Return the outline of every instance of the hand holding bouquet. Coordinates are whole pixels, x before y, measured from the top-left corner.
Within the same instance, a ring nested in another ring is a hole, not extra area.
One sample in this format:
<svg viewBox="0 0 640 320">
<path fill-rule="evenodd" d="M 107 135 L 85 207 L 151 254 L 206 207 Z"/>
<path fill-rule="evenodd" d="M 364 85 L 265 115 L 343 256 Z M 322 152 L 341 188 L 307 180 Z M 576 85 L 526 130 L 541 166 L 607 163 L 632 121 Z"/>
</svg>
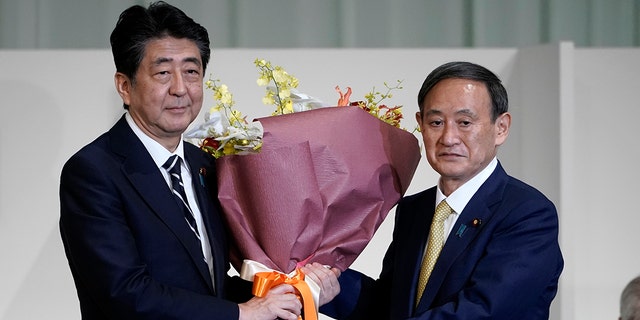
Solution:
<svg viewBox="0 0 640 320">
<path fill-rule="evenodd" d="M 384 99 L 392 96 L 389 91 L 400 88 L 399 84 L 385 93 L 373 92 L 367 95 L 365 101 L 350 103 L 350 88 L 345 95 L 341 91 L 340 107 L 329 107 L 306 95 L 296 92 L 297 80 L 281 68 L 259 59 L 255 62 L 260 71 L 259 84 L 266 85 L 271 81 L 276 85 L 268 88 L 263 102 L 276 105 L 275 114 L 249 123 L 231 108 L 232 98 L 223 94 L 222 86 L 213 87 L 219 106 L 208 115 L 204 125 L 190 132 L 188 136 L 200 139 L 201 147 L 217 157 L 218 195 L 234 241 L 232 249 L 232 263 L 237 270 L 242 271 L 245 259 L 257 262 L 264 267 L 292 276 L 300 266 L 310 262 L 317 262 L 344 270 L 350 266 L 366 246 L 391 209 L 407 190 L 420 158 L 418 141 L 411 133 L 399 128 L 401 116 L 400 107 L 389 108 L 379 103 Z M 225 109 L 225 105 L 229 107 L 225 114 L 211 115 Z M 258 271 L 240 275 L 251 278 Z M 216 126 L 226 118 L 228 126 Z M 257 128 L 262 128 L 263 134 L 259 136 Z"/>
</svg>

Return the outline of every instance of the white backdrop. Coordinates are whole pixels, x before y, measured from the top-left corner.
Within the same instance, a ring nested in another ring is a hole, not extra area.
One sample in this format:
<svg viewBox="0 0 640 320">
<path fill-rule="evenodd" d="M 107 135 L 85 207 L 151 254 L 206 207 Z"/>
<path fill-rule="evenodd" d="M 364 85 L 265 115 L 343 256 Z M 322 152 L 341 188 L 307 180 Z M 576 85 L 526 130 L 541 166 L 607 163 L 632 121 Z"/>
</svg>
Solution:
<svg viewBox="0 0 640 320">
<path fill-rule="evenodd" d="M 260 103 L 264 90 L 256 85 L 257 73 L 252 61 L 259 56 L 281 65 L 300 79 L 300 90 L 330 103 L 337 101 L 334 85 L 353 87 L 353 98 L 361 97 L 373 87 L 381 90 L 383 81 L 404 80 L 404 88 L 388 102 L 404 105 L 405 127 L 412 128 L 418 89 L 429 71 L 442 63 L 453 60 L 469 60 L 491 68 L 503 78 L 509 90 L 514 121 L 510 138 L 498 155 L 508 171 L 538 187 L 556 202 L 560 213 L 561 243 L 566 262 L 558 294 L 552 310 L 552 319 L 615 319 L 619 294 L 628 280 L 640 273 L 640 256 L 635 253 L 640 237 L 636 231 L 640 216 L 631 201 L 638 191 L 640 152 L 634 122 L 640 115 L 637 99 L 640 49 L 575 49 L 570 42 L 555 45 L 517 49 L 298 49 L 284 50 L 234 49 L 214 50 L 207 72 L 226 83 L 234 93 L 238 108 L 251 118 L 269 115 L 272 109 Z M 113 82 L 114 67 L 109 50 L 52 51 L 0 51 L 0 92 L 3 98 L 0 120 L 0 313 L 0 319 L 79 319 L 78 303 L 57 227 L 59 213 L 58 186 L 60 169 L 71 154 L 109 128 L 122 113 L 121 101 L 115 92 Z M 375 277 L 380 270 L 382 256 L 389 242 L 393 220 L 392 213 L 353 267 Z M 413 193 L 435 184 L 438 176 L 422 161 L 408 192 Z M 213 103 L 208 96 L 203 111 Z M 615 205 L 605 203 L 610 199 L 619 200 Z"/>
</svg>

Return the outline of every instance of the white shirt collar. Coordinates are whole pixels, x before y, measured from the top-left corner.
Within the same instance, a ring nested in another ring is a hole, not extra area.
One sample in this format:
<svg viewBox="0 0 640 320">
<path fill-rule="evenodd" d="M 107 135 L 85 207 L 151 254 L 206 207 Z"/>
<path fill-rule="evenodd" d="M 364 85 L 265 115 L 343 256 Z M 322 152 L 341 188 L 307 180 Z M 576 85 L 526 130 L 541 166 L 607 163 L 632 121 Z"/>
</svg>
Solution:
<svg viewBox="0 0 640 320">
<path fill-rule="evenodd" d="M 183 140 L 181 139 L 174 153 L 170 152 L 159 143 L 150 137 L 141 130 L 137 125 L 128 112 L 125 113 L 125 118 L 127 122 L 135 134 L 141 141 L 149 153 L 159 169 L 171 155 L 176 154 L 182 159 L 186 165 L 186 162 L 184 157 Z"/>
<path fill-rule="evenodd" d="M 493 172 L 497 166 L 498 161 L 495 156 L 490 163 L 481 171 L 475 176 L 457 189 L 447 197 L 445 197 L 440 188 L 440 183 L 438 183 L 436 198 L 436 205 L 446 198 L 448 204 L 458 214 L 462 212 L 472 197 Z"/>
</svg>

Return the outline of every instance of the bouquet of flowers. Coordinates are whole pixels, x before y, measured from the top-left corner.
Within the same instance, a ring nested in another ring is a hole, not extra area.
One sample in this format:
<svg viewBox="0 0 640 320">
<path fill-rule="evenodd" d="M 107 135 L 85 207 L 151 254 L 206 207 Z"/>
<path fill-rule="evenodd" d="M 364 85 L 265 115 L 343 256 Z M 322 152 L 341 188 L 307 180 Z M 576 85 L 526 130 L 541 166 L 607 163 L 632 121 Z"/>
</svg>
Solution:
<svg viewBox="0 0 640 320">
<path fill-rule="evenodd" d="M 399 106 L 389 107 L 380 103 L 391 96 L 391 90 L 400 89 L 401 81 L 394 87 L 387 86 L 387 93 L 371 91 L 363 101 L 350 102 L 351 88 L 344 94 L 336 87 L 340 95 L 338 106 L 330 106 L 297 91 L 298 80 L 283 69 L 258 58 L 255 63 L 260 73 L 258 84 L 268 87 L 262 102 L 276 106 L 273 115 L 249 122 L 232 108 L 233 100 L 226 87 L 214 81 L 207 81 L 218 104 L 206 115 L 204 124 L 187 133 L 187 138 L 198 138 L 201 148 L 217 158 L 218 195 L 234 241 L 232 249 L 232 263 L 242 276 L 251 279 L 260 271 L 275 271 L 291 276 L 295 275 L 297 268 L 309 262 L 317 262 L 344 270 L 350 266 L 369 242 L 388 213 L 406 191 L 420 159 L 419 145 L 414 135 L 399 127 L 402 114 Z"/>
</svg>

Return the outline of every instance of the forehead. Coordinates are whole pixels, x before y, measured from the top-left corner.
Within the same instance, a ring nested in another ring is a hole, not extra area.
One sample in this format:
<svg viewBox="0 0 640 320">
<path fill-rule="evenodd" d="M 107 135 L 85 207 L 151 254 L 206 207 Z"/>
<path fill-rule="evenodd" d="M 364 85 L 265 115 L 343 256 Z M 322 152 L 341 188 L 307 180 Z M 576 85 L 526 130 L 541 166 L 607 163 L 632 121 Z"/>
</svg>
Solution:
<svg viewBox="0 0 640 320">
<path fill-rule="evenodd" d="M 181 39 L 170 37 L 163 37 L 149 40 L 145 46 L 145 49 L 143 59 L 147 63 L 156 64 L 164 62 L 194 62 L 201 65 L 201 59 L 200 52 L 196 44 L 192 40 L 186 39 Z"/>
<path fill-rule="evenodd" d="M 446 110 L 456 110 L 463 109 L 477 113 L 484 109 L 489 110 L 491 105 L 491 101 L 490 96 L 485 84 L 479 81 L 460 78 L 449 78 L 440 81 L 429 91 L 424 100 L 423 105 L 425 111 L 433 110 L 439 112 Z"/>
</svg>

